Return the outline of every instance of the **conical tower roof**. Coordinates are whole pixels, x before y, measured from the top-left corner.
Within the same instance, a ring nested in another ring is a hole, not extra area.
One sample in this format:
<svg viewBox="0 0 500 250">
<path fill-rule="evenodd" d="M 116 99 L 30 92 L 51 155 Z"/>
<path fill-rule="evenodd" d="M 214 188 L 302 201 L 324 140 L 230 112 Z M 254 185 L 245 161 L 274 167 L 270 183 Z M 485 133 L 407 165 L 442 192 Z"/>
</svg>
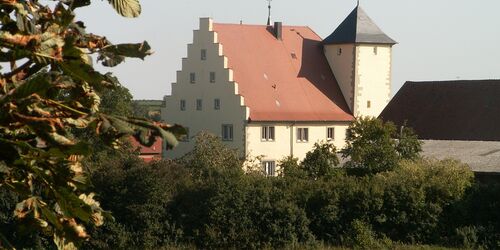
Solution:
<svg viewBox="0 0 500 250">
<path fill-rule="evenodd" d="M 360 6 L 357 6 L 347 17 L 332 34 L 322 41 L 325 44 L 334 44 L 357 43 L 386 44 L 396 44 L 397 42 L 392 39 L 383 32 L 371 19 Z"/>
</svg>

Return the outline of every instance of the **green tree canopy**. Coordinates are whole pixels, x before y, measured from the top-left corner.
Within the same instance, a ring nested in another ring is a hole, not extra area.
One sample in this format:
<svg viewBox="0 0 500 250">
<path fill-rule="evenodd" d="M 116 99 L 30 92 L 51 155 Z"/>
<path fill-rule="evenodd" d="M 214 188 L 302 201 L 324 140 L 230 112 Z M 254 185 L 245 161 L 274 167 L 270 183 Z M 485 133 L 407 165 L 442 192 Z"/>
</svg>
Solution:
<svg viewBox="0 0 500 250">
<path fill-rule="evenodd" d="M 348 127 L 346 135 L 346 145 L 341 151 L 343 157 L 349 159 L 345 166 L 362 172 L 372 174 L 392 170 L 397 167 L 399 161 L 403 159 L 417 159 L 421 150 L 421 143 L 411 128 L 403 127 L 398 131 L 393 123 L 388 122 L 386 123 L 379 119 L 367 117 L 362 117 L 357 119 Z"/>
</svg>

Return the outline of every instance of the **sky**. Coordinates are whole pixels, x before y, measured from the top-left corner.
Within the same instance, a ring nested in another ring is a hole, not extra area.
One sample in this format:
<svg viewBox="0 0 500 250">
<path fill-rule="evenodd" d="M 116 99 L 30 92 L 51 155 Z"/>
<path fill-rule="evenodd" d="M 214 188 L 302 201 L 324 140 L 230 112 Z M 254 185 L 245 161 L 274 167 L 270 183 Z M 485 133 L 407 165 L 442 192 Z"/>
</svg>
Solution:
<svg viewBox="0 0 500 250">
<path fill-rule="evenodd" d="M 491 79 L 500 79 L 500 0 L 421 0 L 417 1 L 405 0 L 361 0 L 360 6 L 385 33 L 398 42 L 393 49 L 393 63 L 392 90 L 393 96 L 405 81 Z M 112 43 L 134 43 L 146 40 L 153 47 L 154 54 L 143 61 L 139 59 L 130 59 L 115 68 L 96 67 L 103 72 L 111 71 L 119 78 L 121 83 L 130 90 L 135 99 L 161 99 L 166 95 L 170 95 L 171 83 L 175 82 L 176 71 L 181 70 L 181 59 L 187 55 L 187 44 L 192 42 L 193 30 L 198 29 L 200 17 L 212 17 L 214 22 L 227 23 L 265 24 L 267 20 L 267 0 L 141 0 L 142 12 L 140 17 L 132 19 L 120 17 L 106 1 L 92 1 L 91 7 L 81 8 L 77 13 L 77 18 L 85 23 L 88 32 L 106 36 Z M 356 0 L 272 0 L 272 21 L 281 21 L 285 25 L 308 26 L 323 38 L 329 35 L 356 6 Z"/>
</svg>

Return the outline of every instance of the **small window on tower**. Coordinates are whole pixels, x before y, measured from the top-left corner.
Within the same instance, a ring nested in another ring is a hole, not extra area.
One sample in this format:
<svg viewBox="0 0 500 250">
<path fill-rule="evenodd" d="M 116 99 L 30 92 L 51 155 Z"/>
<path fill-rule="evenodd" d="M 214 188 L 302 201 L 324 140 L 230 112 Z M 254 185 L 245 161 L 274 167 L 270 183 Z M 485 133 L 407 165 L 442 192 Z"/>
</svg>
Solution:
<svg viewBox="0 0 500 250">
<path fill-rule="evenodd" d="M 377 55 L 378 51 L 378 47 L 375 46 L 373 49 L 374 56 L 375 55 Z"/>
<path fill-rule="evenodd" d="M 342 48 L 338 48 L 337 53 L 337 55 L 341 55 L 342 53 Z"/>
<path fill-rule="evenodd" d="M 367 108 L 371 108 L 371 101 L 367 101 Z"/>
</svg>

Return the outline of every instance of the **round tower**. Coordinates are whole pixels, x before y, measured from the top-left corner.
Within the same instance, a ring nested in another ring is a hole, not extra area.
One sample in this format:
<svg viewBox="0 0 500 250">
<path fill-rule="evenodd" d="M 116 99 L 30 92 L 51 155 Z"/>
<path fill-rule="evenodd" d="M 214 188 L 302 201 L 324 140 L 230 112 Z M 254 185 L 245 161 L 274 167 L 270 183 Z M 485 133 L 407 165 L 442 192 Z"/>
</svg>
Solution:
<svg viewBox="0 0 500 250">
<path fill-rule="evenodd" d="M 392 47 L 396 42 L 384 33 L 370 18 L 359 5 L 358 5 L 337 28 L 333 33 L 323 40 L 324 52 L 326 57 L 349 107 L 354 116 L 372 116 L 377 117 L 388 103 L 391 95 Z"/>
</svg>

